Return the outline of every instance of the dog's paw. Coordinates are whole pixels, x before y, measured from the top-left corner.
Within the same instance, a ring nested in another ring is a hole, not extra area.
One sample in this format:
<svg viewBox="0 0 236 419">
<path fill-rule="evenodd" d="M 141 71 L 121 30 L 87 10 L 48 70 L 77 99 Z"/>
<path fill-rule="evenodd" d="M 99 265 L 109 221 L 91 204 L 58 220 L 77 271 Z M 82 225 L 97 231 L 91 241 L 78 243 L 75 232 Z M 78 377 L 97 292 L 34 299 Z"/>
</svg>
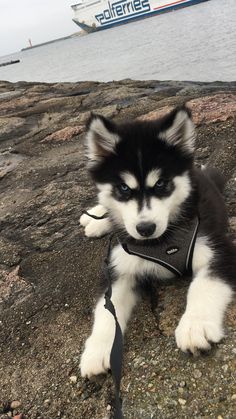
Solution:
<svg viewBox="0 0 236 419">
<path fill-rule="evenodd" d="M 79 221 L 81 226 L 85 227 L 90 223 L 91 219 L 91 217 L 84 213 L 85 214 L 81 214 L 83 215 L 81 216 Z"/>
<path fill-rule="evenodd" d="M 90 216 L 84 213 L 80 218 L 80 224 L 84 227 L 86 227 L 91 221 L 95 219 L 91 216 L 100 217 L 102 217 L 105 213 L 106 215 L 106 209 L 100 204 L 88 209 L 87 213 L 92 215 Z M 99 221 L 98 219 L 97 221 Z"/>
<path fill-rule="evenodd" d="M 111 341 L 105 341 L 100 338 L 95 338 L 91 335 L 86 342 L 85 349 L 82 355 L 80 364 L 81 376 L 89 378 L 96 375 L 107 372 L 110 367 L 110 355 L 111 351 L 112 343 Z"/>
<path fill-rule="evenodd" d="M 110 219 L 103 219 L 99 220 L 91 219 L 91 221 L 86 225 L 85 230 L 85 235 L 88 237 L 101 237 L 106 234 L 111 230 L 111 224 L 109 220 Z"/>
<path fill-rule="evenodd" d="M 98 205 L 88 210 L 88 213 L 92 215 L 91 217 L 90 215 L 84 214 L 80 217 L 80 223 L 84 228 L 85 226 L 85 235 L 88 237 L 101 237 L 106 234 L 111 230 L 111 223 L 109 219 L 107 218 L 96 219 L 92 217 L 92 216 L 94 216 L 101 217 L 105 214 L 106 214 L 106 210 L 102 205 Z"/>
<path fill-rule="evenodd" d="M 190 351 L 194 353 L 199 350 L 209 350 L 211 347 L 211 342 L 216 343 L 222 339 L 224 335 L 223 330 L 221 324 L 217 324 L 217 322 L 211 319 L 205 319 L 200 317 L 192 316 L 184 314 L 181 319 L 177 328 L 176 327 L 175 336 L 177 345 L 183 352 Z"/>
</svg>

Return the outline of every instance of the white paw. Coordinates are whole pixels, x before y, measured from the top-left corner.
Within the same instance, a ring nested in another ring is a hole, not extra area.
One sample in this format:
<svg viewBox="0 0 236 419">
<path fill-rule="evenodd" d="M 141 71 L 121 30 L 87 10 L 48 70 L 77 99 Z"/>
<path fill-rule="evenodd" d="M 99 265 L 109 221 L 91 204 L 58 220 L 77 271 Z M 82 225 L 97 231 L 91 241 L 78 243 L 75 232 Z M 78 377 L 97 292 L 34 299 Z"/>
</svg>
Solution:
<svg viewBox="0 0 236 419">
<path fill-rule="evenodd" d="M 100 220 L 91 219 L 91 220 L 87 226 L 85 228 L 85 235 L 88 237 L 100 237 L 109 232 L 111 228 L 111 224 L 109 220 L 108 219 L 104 219 Z"/>
<path fill-rule="evenodd" d="M 100 237 L 106 234 L 110 231 L 112 226 L 110 221 L 108 218 L 100 219 L 95 219 L 86 214 L 83 214 L 80 218 L 80 223 L 84 228 L 85 226 L 85 235 L 88 237 Z M 95 216 L 100 217 L 106 214 L 106 210 L 102 205 L 98 205 L 88 210 L 88 213 Z"/>
<path fill-rule="evenodd" d="M 82 226 L 85 227 L 89 224 L 92 218 L 90 217 L 86 214 L 82 214 L 82 216 L 81 216 L 79 221 Z"/>
<path fill-rule="evenodd" d="M 222 327 L 218 322 L 211 319 L 205 319 L 198 316 L 193 316 L 184 314 L 181 319 L 178 326 L 175 331 L 175 336 L 177 345 L 181 350 L 185 352 L 189 350 L 193 353 L 199 350 L 207 350 L 211 348 L 210 342 L 218 342 L 222 339 L 224 335 Z"/>
<path fill-rule="evenodd" d="M 87 210 L 88 213 L 95 216 L 100 217 L 102 217 L 107 212 L 105 208 L 101 205 L 99 204 Z M 88 225 L 91 220 L 93 220 L 93 218 L 86 214 L 83 214 L 80 218 L 80 224 L 85 227 L 87 225 Z"/>
<path fill-rule="evenodd" d="M 81 376 L 89 378 L 92 376 L 104 373 L 110 368 L 110 355 L 113 341 L 110 339 L 104 341 L 102 338 L 95 338 L 91 335 L 87 340 L 85 345 L 85 349 L 82 355 L 80 365 L 81 372 Z"/>
</svg>

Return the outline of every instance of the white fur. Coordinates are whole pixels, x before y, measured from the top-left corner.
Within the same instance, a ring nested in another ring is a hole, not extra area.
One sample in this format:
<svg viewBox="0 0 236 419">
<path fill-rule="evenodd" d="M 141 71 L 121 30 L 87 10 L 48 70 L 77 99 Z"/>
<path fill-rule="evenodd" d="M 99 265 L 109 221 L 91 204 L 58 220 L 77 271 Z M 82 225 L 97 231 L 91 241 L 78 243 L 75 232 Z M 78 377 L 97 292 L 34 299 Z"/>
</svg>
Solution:
<svg viewBox="0 0 236 419">
<path fill-rule="evenodd" d="M 91 335 L 86 342 L 84 351 L 82 355 L 80 365 L 82 377 L 92 377 L 90 376 L 106 372 L 106 370 L 110 368 L 110 355 L 115 333 L 115 322 L 113 316 L 108 310 L 104 308 L 104 297 L 99 299 L 99 300 L 95 309 L 94 316 L 94 323 Z M 130 277 L 126 274 L 120 276 L 116 282 L 112 285 L 112 301 L 115 307 L 116 313 L 122 331 L 124 334 L 125 329 L 133 308 L 137 300 L 137 296 L 133 289 L 134 285 L 134 276 Z"/>
<path fill-rule="evenodd" d="M 103 160 L 103 155 L 101 154 L 101 150 L 104 149 L 104 155 L 107 155 L 107 153 L 114 153 L 116 145 L 120 140 L 118 135 L 109 131 L 105 126 L 102 120 L 97 115 L 92 121 L 89 128 L 87 135 L 88 154 L 88 158 L 93 162 L 97 162 Z"/>
<path fill-rule="evenodd" d="M 86 214 L 83 214 L 80 218 L 80 223 L 84 228 L 85 226 L 85 235 L 88 237 L 100 237 L 112 230 L 112 225 L 111 221 L 107 218 L 97 220 L 93 218 Z M 105 208 L 101 205 L 98 205 L 88 210 L 88 212 L 92 215 L 98 216 L 102 216 L 107 212 Z"/>
<path fill-rule="evenodd" d="M 131 189 L 135 189 L 138 188 L 138 182 L 134 175 L 128 172 L 124 172 L 120 174 L 121 178 L 123 179 L 125 184 Z"/>
<path fill-rule="evenodd" d="M 190 351 L 193 353 L 200 349 L 205 350 L 210 349 L 210 342 L 219 342 L 224 335 L 223 322 L 224 313 L 232 297 L 232 289 L 219 278 L 213 276 L 206 268 L 202 268 L 194 279 L 189 288 L 187 299 L 187 305 L 186 310 L 180 321 L 175 333 L 177 345 L 182 351 Z"/>
<path fill-rule="evenodd" d="M 171 127 L 164 131 L 159 134 L 159 138 L 160 138 L 167 142 L 171 145 L 178 145 L 185 151 L 192 153 L 194 150 L 195 134 L 195 130 L 194 125 L 188 115 L 186 111 L 180 110 L 177 114 Z"/>
<path fill-rule="evenodd" d="M 154 187 L 154 186 L 160 177 L 161 175 L 161 170 L 159 169 L 152 169 L 148 174 L 145 182 L 146 186 L 151 188 Z"/>
<path fill-rule="evenodd" d="M 91 219 L 90 223 L 85 227 L 85 235 L 88 237 L 101 237 L 106 234 L 110 232 L 112 228 L 112 225 L 109 219 L 107 218 L 105 219 L 99 220 Z"/>
<path fill-rule="evenodd" d="M 219 342 L 224 335 L 223 328 L 223 318 L 224 312 L 231 298 L 232 292 L 230 287 L 222 282 L 219 278 L 213 277 L 210 273 L 208 269 L 212 260 L 215 256 L 207 237 L 198 237 L 195 245 L 192 265 L 194 277 L 189 289 L 187 299 L 187 305 L 186 310 L 180 321 L 175 333 L 177 345 L 181 350 L 185 351 L 189 350 L 193 353 L 199 349 L 210 349 L 210 342 Z"/>
<path fill-rule="evenodd" d="M 201 236 L 197 238 L 194 249 L 192 264 L 192 268 L 194 275 L 201 269 L 205 267 L 209 266 L 210 263 L 214 256 L 214 254 L 210 246 L 210 244 L 208 238 L 204 236 Z"/>
<path fill-rule="evenodd" d="M 105 208 L 101 205 L 100 204 L 95 206 L 90 209 L 87 210 L 88 213 L 92 215 L 98 216 L 99 217 L 103 216 L 107 212 Z M 83 214 L 80 218 L 80 224 L 85 227 L 88 225 L 93 218 L 86 214 Z"/>
</svg>

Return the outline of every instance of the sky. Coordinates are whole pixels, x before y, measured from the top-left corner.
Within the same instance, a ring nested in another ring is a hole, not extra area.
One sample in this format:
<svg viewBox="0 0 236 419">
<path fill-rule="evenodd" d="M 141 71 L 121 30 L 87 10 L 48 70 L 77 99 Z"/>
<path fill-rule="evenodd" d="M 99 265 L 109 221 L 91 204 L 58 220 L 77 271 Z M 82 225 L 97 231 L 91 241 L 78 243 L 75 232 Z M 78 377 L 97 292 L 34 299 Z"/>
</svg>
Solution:
<svg viewBox="0 0 236 419">
<path fill-rule="evenodd" d="M 6 55 L 20 50 L 29 44 L 28 40 L 30 37 L 32 44 L 36 44 L 60 37 L 66 36 L 78 31 L 79 29 L 72 20 L 73 12 L 70 6 L 77 2 L 73 0 L 0 0 L 0 56 Z"/>
</svg>

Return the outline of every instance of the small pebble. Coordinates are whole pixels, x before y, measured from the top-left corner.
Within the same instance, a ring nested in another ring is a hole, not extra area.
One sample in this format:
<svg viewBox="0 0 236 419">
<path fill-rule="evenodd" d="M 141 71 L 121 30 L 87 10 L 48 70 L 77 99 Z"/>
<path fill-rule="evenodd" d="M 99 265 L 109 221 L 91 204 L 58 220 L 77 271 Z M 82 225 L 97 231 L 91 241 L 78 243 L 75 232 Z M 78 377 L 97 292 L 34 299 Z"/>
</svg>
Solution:
<svg viewBox="0 0 236 419">
<path fill-rule="evenodd" d="M 110 411 L 111 409 L 111 405 L 109 403 L 107 406 L 107 411 Z"/>
<path fill-rule="evenodd" d="M 12 401 L 10 405 L 11 409 L 17 409 L 21 406 L 21 402 L 17 400 L 13 401 Z"/>
<path fill-rule="evenodd" d="M 194 378 L 198 379 L 201 378 L 202 374 L 200 370 L 196 369 L 195 369 L 193 373 Z"/>
<path fill-rule="evenodd" d="M 226 373 L 228 369 L 228 365 L 226 364 L 222 366 L 223 371 Z"/>
<path fill-rule="evenodd" d="M 233 394 L 231 398 L 231 400 L 236 400 L 236 394 Z"/>
<path fill-rule="evenodd" d="M 186 404 L 186 400 L 181 398 L 179 398 L 178 401 L 180 405 L 184 406 Z"/>
<path fill-rule="evenodd" d="M 69 378 L 71 382 L 71 383 L 75 384 L 77 381 L 77 376 L 73 375 L 71 376 L 69 377 L 71 378 Z"/>
</svg>

